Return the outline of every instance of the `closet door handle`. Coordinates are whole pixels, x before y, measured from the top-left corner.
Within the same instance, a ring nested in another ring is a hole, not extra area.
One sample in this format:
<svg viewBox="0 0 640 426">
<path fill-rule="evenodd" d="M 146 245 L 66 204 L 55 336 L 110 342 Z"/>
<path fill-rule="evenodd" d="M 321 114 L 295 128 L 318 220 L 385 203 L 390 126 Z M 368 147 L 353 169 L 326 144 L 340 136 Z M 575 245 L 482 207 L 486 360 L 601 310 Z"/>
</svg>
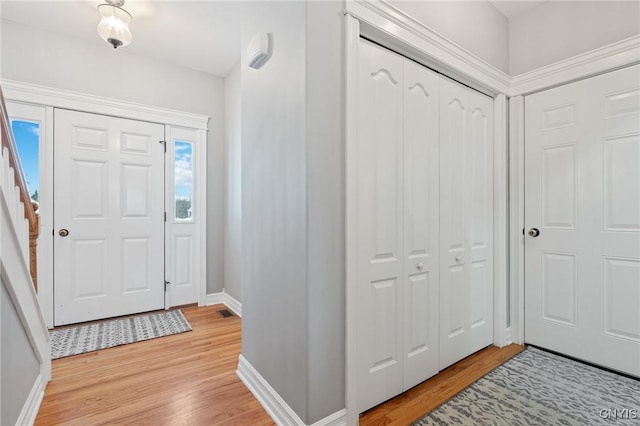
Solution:
<svg viewBox="0 0 640 426">
<path fill-rule="evenodd" d="M 421 270 L 419 271 L 423 270 L 424 265 L 423 264 L 422 262 L 418 263 L 416 266 L 417 270 Z"/>
</svg>

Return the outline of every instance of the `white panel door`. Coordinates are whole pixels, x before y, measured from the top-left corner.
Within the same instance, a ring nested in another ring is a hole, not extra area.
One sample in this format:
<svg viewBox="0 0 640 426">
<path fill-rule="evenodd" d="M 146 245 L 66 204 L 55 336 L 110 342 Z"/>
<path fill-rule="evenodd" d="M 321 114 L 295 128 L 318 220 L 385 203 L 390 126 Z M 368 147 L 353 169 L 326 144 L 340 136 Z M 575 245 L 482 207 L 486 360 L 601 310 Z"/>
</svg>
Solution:
<svg viewBox="0 0 640 426">
<path fill-rule="evenodd" d="M 159 141 L 163 139 L 165 128 L 161 125 L 59 109 L 55 110 L 54 216 L 54 268 L 55 326 L 164 308 L 164 150 Z"/>
<path fill-rule="evenodd" d="M 404 103 L 404 248 L 404 275 L 402 284 L 404 303 L 404 341 L 403 390 L 407 390 L 438 373 L 439 269 L 439 219 L 438 215 L 439 191 L 439 79 L 437 74 L 409 60 L 404 59 Z"/>
<path fill-rule="evenodd" d="M 357 227 L 357 297 L 358 399 L 358 411 L 363 411 L 403 391 L 403 295 L 402 291 L 403 271 L 403 218 L 404 214 L 402 200 L 404 175 L 402 166 L 403 102 L 403 58 L 363 40 L 360 44 L 360 71 L 358 91 L 358 110 L 357 174 L 358 178 L 357 197 L 358 220 Z"/>
<path fill-rule="evenodd" d="M 525 219 L 527 235 L 525 239 L 525 338 L 526 342 L 632 375 L 640 378 L 640 66 L 630 67 L 525 97 Z"/>
<path fill-rule="evenodd" d="M 440 83 L 440 355 L 439 365 L 441 370 L 492 343 L 493 287 L 493 189 L 492 159 L 493 155 L 493 108 L 491 99 L 441 76 Z"/>
</svg>

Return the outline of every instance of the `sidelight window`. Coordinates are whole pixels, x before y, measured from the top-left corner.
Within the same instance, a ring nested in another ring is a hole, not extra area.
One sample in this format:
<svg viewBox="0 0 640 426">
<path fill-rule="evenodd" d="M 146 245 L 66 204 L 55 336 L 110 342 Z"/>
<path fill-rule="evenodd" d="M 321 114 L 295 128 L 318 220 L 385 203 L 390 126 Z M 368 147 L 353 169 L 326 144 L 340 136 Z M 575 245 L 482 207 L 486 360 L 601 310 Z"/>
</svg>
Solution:
<svg viewBox="0 0 640 426">
<path fill-rule="evenodd" d="M 20 160 L 26 179 L 31 199 L 35 201 L 39 200 L 39 158 L 40 136 L 40 124 L 36 122 L 17 120 L 12 120 L 11 124 Z"/>
<path fill-rule="evenodd" d="M 193 194 L 193 143 L 184 141 L 175 141 L 174 148 L 174 185 L 175 219 L 178 221 L 192 221 Z"/>
</svg>

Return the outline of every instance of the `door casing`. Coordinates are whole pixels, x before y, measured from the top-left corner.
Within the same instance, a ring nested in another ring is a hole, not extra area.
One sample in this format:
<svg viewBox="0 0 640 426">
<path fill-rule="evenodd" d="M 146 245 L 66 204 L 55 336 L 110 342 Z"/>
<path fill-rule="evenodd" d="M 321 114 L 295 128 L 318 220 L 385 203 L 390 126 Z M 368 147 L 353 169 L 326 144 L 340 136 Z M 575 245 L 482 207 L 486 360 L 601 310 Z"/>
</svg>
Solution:
<svg viewBox="0 0 640 426">
<path fill-rule="evenodd" d="M 53 328 L 53 314 L 54 310 L 53 297 L 53 212 L 52 208 L 53 196 L 53 109 L 58 108 L 74 110 L 156 123 L 183 128 L 192 129 L 198 133 L 199 153 L 194 162 L 195 178 L 201 184 L 195 190 L 194 196 L 201 200 L 206 200 L 206 191 L 207 173 L 206 169 L 207 147 L 207 136 L 209 117 L 202 115 L 173 110 L 73 92 L 60 89 L 34 85 L 17 81 L 2 79 L 1 83 L 6 102 L 10 101 L 37 106 L 45 109 L 44 127 L 40 129 L 44 135 L 40 142 L 44 145 L 44 154 L 40 157 L 45 171 L 41 175 L 41 192 L 43 197 L 49 197 L 51 201 L 43 205 L 41 218 L 42 230 L 39 239 L 38 255 L 42 259 L 46 259 L 39 267 L 39 291 L 38 296 L 47 327 Z M 199 306 L 206 305 L 206 264 L 199 262 L 198 301 Z M 202 257 L 206 259 L 206 238 L 201 238 L 196 247 Z M 206 219 L 206 202 L 199 203 L 195 214 Z M 197 234 L 206 235 L 206 220 L 200 220 L 197 225 Z"/>
</svg>

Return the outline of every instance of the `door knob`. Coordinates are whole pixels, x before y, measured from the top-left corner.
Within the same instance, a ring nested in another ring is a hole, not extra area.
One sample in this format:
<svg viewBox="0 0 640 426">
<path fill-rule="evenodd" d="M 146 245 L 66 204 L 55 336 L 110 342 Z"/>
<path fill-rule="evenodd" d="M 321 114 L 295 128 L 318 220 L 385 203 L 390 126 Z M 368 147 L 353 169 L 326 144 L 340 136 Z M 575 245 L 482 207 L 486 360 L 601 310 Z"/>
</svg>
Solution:
<svg viewBox="0 0 640 426">
<path fill-rule="evenodd" d="M 58 232 L 61 237 L 67 237 L 69 235 L 69 231 L 68 230 L 63 228 L 64 229 L 60 229 L 59 232 Z"/>
<path fill-rule="evenodd" d="M 528 232 L 528 235 L 532 237 L 538 237 L 540 235 L 540 231 L 536 228 L 530 228 Z"/>
<path fill-rule="evenodd" d="M 416 267 L 417 269 L 421 271 L 422 270 L 424 266 L 422 262 L 421 262 L 417 264 Z"/>
</svg>

